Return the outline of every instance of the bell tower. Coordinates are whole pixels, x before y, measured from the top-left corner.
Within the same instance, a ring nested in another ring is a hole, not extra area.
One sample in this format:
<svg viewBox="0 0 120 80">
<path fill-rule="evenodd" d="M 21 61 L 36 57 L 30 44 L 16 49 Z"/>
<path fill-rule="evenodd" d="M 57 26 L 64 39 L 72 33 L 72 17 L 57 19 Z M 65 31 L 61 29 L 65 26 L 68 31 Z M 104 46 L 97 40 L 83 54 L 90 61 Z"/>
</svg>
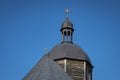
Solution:
<svg viewBox="0 0 120 80">
<path fill-rule="evenodd" d="M 69 42 L 72 43 L 73 41 L 73 31 L 74 33 L 73 25 L 68 19 L 68 14 L 70 10 L 67 9 L 65 10 L 66 14 L 66 19 L 62 24 L 62 28 L 60 30 L 62 34 L 62 42 L 61 43 L 65 42 Z"/>
<path fill-rule="evenodd" d="M 65 10 L 66 14 L 66 19 L 62 24 L 62 26 L 60 30 L 62 34 L 62 39 L 61 43 L 53 47 L 52 50 L 45 55 L 31 70 L 22 80 L 92 80 L 92 71 L 93 67 L 90 59 L 88 55 L 77 45 L 73 43 L 73 31 L 74 33 L 73 25 L 68 19 L 68 12 L 71 11 L 67 9 Z"/>
<path fill-rule="evenodd" d="M 92 69 L 93 67 L 91 63 L 90 59 L 86 53 L 77 45 L 73 43 L 73 33 L 74 31 L 73 24 L 69 21 L 68 16 L 68 12 L 71 11 L 67 9 L 65 10 L 66 14 L 66 18 L 64 22 L 63 22 L 60 30 L 62 34 L 62 39 L 61 44 L 57 45 L 50 51 L 49 56 L 62 67 L 65 72 L 74 80 L 92 80 Z"/>
</svg>

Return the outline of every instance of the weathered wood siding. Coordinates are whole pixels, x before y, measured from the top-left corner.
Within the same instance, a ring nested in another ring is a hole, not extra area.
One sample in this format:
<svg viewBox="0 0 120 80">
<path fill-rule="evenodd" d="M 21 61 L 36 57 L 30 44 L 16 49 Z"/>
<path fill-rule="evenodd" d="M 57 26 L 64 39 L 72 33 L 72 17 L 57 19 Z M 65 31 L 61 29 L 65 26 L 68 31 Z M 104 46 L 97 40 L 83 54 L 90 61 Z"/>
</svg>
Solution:
<svg viewBox="0 0 120 80">
<path fill-rule="evenodd" d="M 61 60 L 57 60 L 56 62 L 64 69 L 65 61 L 64 62 L 65 59 Z"/>
<path fill-rule="evenodd" d="M 84 62 L 83 61 L 69 60 L 67 58 L 66 65 L 66 70 L 67 74 L 71 76 L 74 80 L 84 80 Z M 65 59 L 61 60 L 58 60 L 56 61 L 65 71 L 64 67 L 65 69 L 65 60 L 64 62 Z"/>
<path fill-rule="evenodd" d="M 92 80 L 92 65 L 91 67 L 88 63 L 87 65 L 87 71 L 86 69 L 87 73 L 86 76 L 87 74 L 87 80 Z"/>
<path fill-rule="evenodd" d="M 68 75 L 69 75 L 75 80 L 84 80 L 84 62 L 82 61 L 68 60 L 67 61 L 67 71 Z"/>
</svg>

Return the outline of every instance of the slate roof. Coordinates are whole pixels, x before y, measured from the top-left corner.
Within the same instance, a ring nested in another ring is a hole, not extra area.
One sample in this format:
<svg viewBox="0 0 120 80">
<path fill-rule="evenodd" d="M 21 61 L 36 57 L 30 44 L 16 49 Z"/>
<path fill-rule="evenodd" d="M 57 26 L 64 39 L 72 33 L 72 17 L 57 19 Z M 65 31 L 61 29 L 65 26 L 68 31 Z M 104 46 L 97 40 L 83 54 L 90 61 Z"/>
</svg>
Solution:
<svg viewBox="0 0 120 80">
<path fill-rule="evenodd" d="M 71 21 L 67 20 L 65 20 L 62 24 L 62 28 L 67 28 L 65 27 L 69 28 L 72 28 L 73 30 L 73 25 Z"/>
<path fill-rule="evenodd" d="M 74 80 L 66 74 L 60 66 L 49 57 L 47 56 L 49 55 L 45 55 L 35 66 L 36 67 L 31 68 L 33 69 L 21 80 Z"/>
<path fill-rule="evenodd" d="M 62 43 L 58 45 L 57 45 L 50 51 L 49 55 L 53 60 L 65 58 L 69 58 L 73 59 L 82 60 L 89 61 L 87 62 L 91 63 L 90 60 L 90 59 L 86 53 L 78 46 L 72 43 L 67 42 L 63 42 L 65 43 Z"/>
</svg>

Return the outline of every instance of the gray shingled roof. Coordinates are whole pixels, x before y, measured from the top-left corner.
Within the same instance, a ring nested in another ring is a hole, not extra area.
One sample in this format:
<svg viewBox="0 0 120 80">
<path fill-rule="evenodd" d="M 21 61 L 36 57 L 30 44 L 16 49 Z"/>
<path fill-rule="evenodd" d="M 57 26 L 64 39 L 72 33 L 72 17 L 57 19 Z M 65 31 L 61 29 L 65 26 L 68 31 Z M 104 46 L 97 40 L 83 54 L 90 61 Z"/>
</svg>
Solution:
<svg viewBox="0 0 120 80">
<path fill-rule="evenodd" d="M 32 67 L 34 68 L 21 80 L 71 80 L 73 79 L 69 77 L 58 64 L 51 59 L 50 60 L 50 56 L 49 58 L 46 54 L 35 66 L 36 67 Z"/>
<path fill-rule="evenodd" d="M 90 60 L 87 54 L 78 46 L 74 44 L 66 42 L 63 43 L 58 45 L 57 45 L 50 51 L 49 55 L 52 59 L 56 60 L 57 59 L 68 58 L 80 60 L 84 60 L 89 62 L 90 64 Z"/>
<path fill-rule="evenodd" d="M 64 28 L 68 27 L 73 29 L 73 25 L 69 20 L 65 20 L 62 24 L 62 28 Z"/>
</svg>

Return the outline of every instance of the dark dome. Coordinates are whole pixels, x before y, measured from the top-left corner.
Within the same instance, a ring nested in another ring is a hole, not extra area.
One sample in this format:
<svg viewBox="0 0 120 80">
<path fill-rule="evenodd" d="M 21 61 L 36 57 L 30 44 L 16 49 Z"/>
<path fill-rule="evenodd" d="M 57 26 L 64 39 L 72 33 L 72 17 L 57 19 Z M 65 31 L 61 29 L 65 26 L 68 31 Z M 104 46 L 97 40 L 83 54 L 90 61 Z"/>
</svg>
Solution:
<svg viewBox="0 0 120 80">
<path fill-rule="evenodd" d="M 68 20 L 65 20 L 62 24 L 62 28 L 69 28 L 67 27 L 72 28 L 73 28 L 73 24 Z"/>
<path fill-rule="evenodd" d="M 66 42 L 63 43 L 58 45 L 57 45 L 50 51 L 49 55 L 52 59 L 56 60 L 57 59 L 67 58 L 79 60 L 84 60 L 89 62 L 90 64 L 90 60 L 86 53 L 78 46 L 74 44 Z"/>
</svg>

